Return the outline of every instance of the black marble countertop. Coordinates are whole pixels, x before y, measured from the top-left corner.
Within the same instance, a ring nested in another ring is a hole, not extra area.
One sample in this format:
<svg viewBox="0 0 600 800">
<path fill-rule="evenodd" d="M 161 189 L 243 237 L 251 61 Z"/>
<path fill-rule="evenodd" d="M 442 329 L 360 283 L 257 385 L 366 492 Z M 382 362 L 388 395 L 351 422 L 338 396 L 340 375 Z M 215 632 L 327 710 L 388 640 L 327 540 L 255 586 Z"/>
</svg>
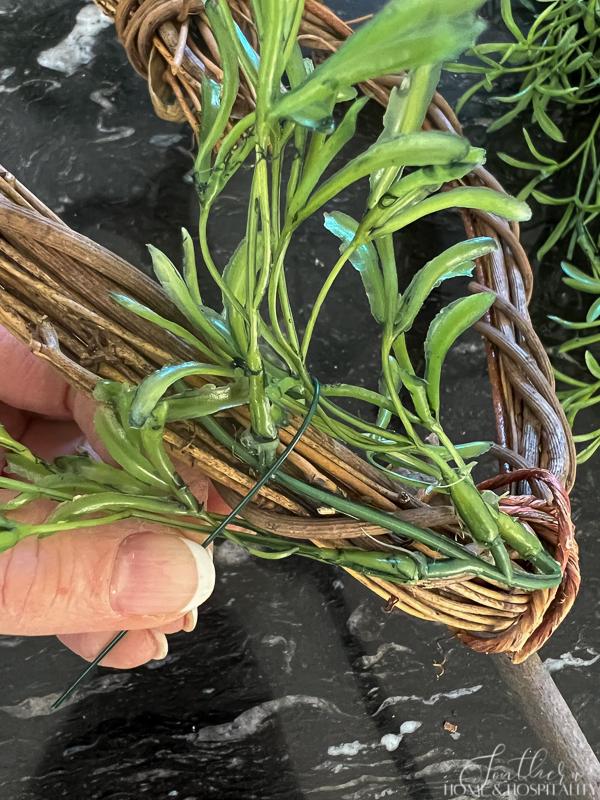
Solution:
<svg viewBox="0 0 600 800">
<path fill-rule="evenodd" d="M 501 683 L 492 660 L 464 649 L 445 629 L 398 614 L 384 614 L 381 603 L 343 573 L 301 560 L 266 563 L 255 561 L 227 542 L 216 548 L 217 591 L 202 609 L 196 632 L 172 637 L 169 658 L 129 672 L 99 670 L 60 712 L 51 713 L 50 704 L 82 665 L 54 639 L 0 638 L 0 800 L 126 800 L 285 799 L 338 800 L 423 799 L 450 796 L 449 787 L 495 751 L 497 763 L 506 764 L 544 746 Z M 195 204 L 190 179 L 192 141 L 187 129 L 154 118 L 144 84 L 130 68 L 109 24 L 92 5 L 78 0 L 0 0 L 0 161 L 75 228 L 147 268 L 146 241 L 176 253 L 180 226 L 194 227 Z M 598 458 L 581 469 L 573 506 L 583 555 L 583 589 L 572 614 L 541 654 L 593 746 L 600 746 L 598 695 L 600 648 L 597 602 L 600 583 L 595 565 L 600 554 L 597 533 Z M 314 352 L 315 368 L 324 378 L 366 375 L 375 358 L 367 310 L 347 305 L 355 290 L 353 274 L 340 278 L 340 305 L 331 309 Z M 471 439 L 493 435 L 484 355 L 476 337 L 461 343 L 449 366 L 446 400 L 453 434 Z M 310 230 L 297 253 L 292 288 L 297 305 L 309 301 L 336 247 L 326 232 Z M 458 235 L 454 222 L 441 218 L 407 237 L 402 267 L 407 273 Z M 548 263 L 536 302 L 536 317 L 545 333 L 547 312 L 565 302 L 553 264 Z M 223 226 L 212 233 L 226 248 L 240 236 L 244 210 L 234 202 L 243 180 L 222 207 Z M 484 135 L 491 108 L 485 99 L 473 105 L 467 132 L 477 143 L 489 143 L 491 166 L 497 141 Z M 337 0 L 332 6 L 348 17 L 365 12 L 382 3 Z M 377 111 L 361 130 L 362 145 L 376 134 Z M 544 222 L 539 216 L 527 235 L 531 243 L 541 234 Z M 445 720 L 458 726 L 455 734 L 444 731 Z"/>
</svg>

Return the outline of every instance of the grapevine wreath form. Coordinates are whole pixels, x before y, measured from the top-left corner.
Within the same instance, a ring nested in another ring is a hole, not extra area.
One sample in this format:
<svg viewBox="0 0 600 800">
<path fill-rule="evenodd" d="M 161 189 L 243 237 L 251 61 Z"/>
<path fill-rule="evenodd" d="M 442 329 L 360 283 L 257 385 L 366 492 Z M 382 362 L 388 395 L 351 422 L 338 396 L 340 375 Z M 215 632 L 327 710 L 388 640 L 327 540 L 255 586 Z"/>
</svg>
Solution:
<svg viewBox="0 0 600 800">
<path fill-rule="evenodd" d="M 361 559 L 335 561 L 383 600 L 386 607 L 449 626 L 469 647 L 484 653 L 507 653 L 519 663 L 542 646 L 571 609 L 579 586 L 578 558 L 568 496 L 575 474 L 574 448 L 567 420 L 556 397 L 551 366 L 527 312 L 532 290 L 532 271 L 520 241 L 518 224 L 476 209 L 460 209 L 468 238 L 491 237 L 498 245 L 477 259 L 470 290 L 473 296 L 494 293 L 493 303 L 474 327 L 485 339 L 497 434 L 492 450 L 502 472 L 477 487 L 488 496 L 496 491 L 502 517 L 520 521 L 530 541 L 536 538 L 559 565 L 563 578 L 542 589 L 518 588 L 487 571 L 395 582 L 379 571 L 362 569 Z M 136 386 L 167 365 L 193 362 L 198 356 L 192 342 L 199 333 L 162 288 L 126 261 L 69 228 L 7 171 L 0 169 L 0 323 L 58 369 L 74 387 L 91 395 L 100 379 Z M 239 516 L 253 531 L 280 538 L 290 552 L 265 545 L 262 555 L 278 556 L 305 552 L 388 554 L 400 550 L 435 563 L 440 554 L 433 544 L 395 536 L 381 524 L 384 516 L 435 534 L 450 547 L 465 540 L 463 526 L 447 494 L 408 490 L 393 477 L 393 462 L 366 460 L 312 422 L 297 441 L 280 472 L 288 479 L 266 481 Z M 117 33 L 134 68 L 147 79 L 152 104 L 159 116 L 172 121 L 187 120 L 199 137 L 205 76 L 221 82 L 223 65 L 214 23 L 201 0 L 97 0 L 114 21 Z M 167 421 L 163 436 L 169 455 L 202 468 L 232 507 L 255 486 L 261 469 L 245 462 L 232 445 L 249 426 L 249 405 L 239 404 L 217 411 L 220 435 L 199 420 Z M 315 53 L 317 61 L 339 49 L 353 30 L 320 2 L 305 0 L 298 42 Z M 423 130 L 461 133 L 460 123 L 444 99 L 436 92 L 426 114 Z M 261 49 L 251 3 L 229 0 L 230 13 L 253 50 Z M 226 132 L 253 110 L 256 93 L 243 70 Z M 288 447 L 306 415 L 308 400 L 278 422 L 278 454 Z M 467 174 L 441 188 L 484 187 L 502 192 L 500 184 L 479 164 Z M 364 93 L 384 105 L 403 78 L 392 76 L 359 84 Z M 226 387 L 226 374 L 184 376 L 190 388 Z M 525 575 L 523 553 L 507 546 L 511 563 L 504 568 Z M 151 313 L 131 314 L 133 305 L 173 322 L 170 331 L 153 323 Z M 360 504 L 373 514 L 357 520 L 351 510 Z M 307 497 L 297 490 L 300 480 L 313 491 Z"/>
</svg>

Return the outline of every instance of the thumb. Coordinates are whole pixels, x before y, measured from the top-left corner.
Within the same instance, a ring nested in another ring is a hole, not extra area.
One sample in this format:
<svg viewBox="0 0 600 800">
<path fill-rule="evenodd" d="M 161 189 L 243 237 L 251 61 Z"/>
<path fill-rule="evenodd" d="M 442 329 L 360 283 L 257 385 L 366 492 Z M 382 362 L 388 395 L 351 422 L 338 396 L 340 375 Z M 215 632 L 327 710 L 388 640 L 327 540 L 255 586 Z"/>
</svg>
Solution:
<svg viewBox="0 0 600 800">
<path fill-rule="evenodd" d="M 215 577 L 211 555 L 197 543 L 184 538 L 171 529 L 136 520 L 87 530 L 63 532 L 44 539 L 27 538 L 0 556 L 0 633 L 18 635 L 45 635 L 128 629 L 147 629 L 161 626 L 185 614 L 205 601 L 213 590 Z M 43 521 L 52 509 L 52 503 L 36 502 L 13 515 L 37 523 Z"/>
</svg>

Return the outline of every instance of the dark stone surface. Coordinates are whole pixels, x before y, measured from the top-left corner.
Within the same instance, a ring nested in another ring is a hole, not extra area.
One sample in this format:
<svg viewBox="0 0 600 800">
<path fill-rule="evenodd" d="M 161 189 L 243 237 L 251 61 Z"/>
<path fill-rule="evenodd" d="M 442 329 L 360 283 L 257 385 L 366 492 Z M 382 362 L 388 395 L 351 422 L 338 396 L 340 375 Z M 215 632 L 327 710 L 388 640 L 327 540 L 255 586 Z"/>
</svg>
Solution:
<svg viewBox="0 0 600 800">
<path fill-rule="evenodd" d="M 267 563 L 253 561 L 227 543 L 217 548 L 218 584 L 193 634 L 173 636 L 167 661 L 125 673 L 98 671 L 60 713 L 49 713 L 50 703 L 79 670 L 82 663 L 53 639 L 0 638 L 0 800 L 80 799 L 107 800 L 297 799 L 374 800 L 381 798 L 441 798 L 468 763 L 506 745 L 498 760 L 504 764 L 545 743 L 527 724 L 501 685 L 490 659 L 466 651 L 441 627 L 382 612 L 381 603 L 344 574 L 299 560 Z M 191 138 L 187 130 L 154 118 L 143 82 L 133 73 L 112 33 L 89 6 L 73 0 L 0 0 L 0 160 L 75 228 L 147 268 L 146 241 L 175 254 L 181 225 L 194 228 L 195 204 L 190 182 Z M 573 613 L 542 654 L 594 747 L 600 745 L 597 687 L 600 646 L 597 604 L 599 581 L 593 566 L 599 554 L 596 536 L 597 460 L 582 469 L 573 504 L 583 553 L 584 588 Z M 356 276 L 349 271 L 340 277 L 338 300 L 328 305 L 312 355 L 320 377 L 374 382 L 375 357 L 368 312 L 358 301 Z M 454 435 L 471 439 L 493 435 L 483 350 L 474 338 L 461 344 L 449 365 L 446 393 L 447 418 Z M 289 269 L 296 305 L 308 303 L 336 247 L 324 230 L 309 228 L 296 249 Z M 405 275 L 460 234 L 454 219 L 445 217 L 413 231 L 402 242 L 401 266 Z M 243 224 L 242 179 L 230 191 L 211 235 L 228 251 L 236 242 Z M 548 264 L 536 313 L 540 321 L 559 299 L 556 271 Z M 469 134 L 482 143 L 491 106 L 486 99 L 473 106 Z M 91 38 L 79 42 L 80 62 L 69 64 L 65 38 L 74 27 Z M 332 5 L 349 18 L 381 3 L 339 1 Z M 372 140 L 378 125 L 376 110 L 361 129 L 360 147 Z M 542 232 L 539 216 L 527 237 L 532 243 Z M 459 725 L 454 739 L 442 727 L 447 719 Z M 456 96 L 458 89 L 451 78 L 447 90 Z"/>
</svg>

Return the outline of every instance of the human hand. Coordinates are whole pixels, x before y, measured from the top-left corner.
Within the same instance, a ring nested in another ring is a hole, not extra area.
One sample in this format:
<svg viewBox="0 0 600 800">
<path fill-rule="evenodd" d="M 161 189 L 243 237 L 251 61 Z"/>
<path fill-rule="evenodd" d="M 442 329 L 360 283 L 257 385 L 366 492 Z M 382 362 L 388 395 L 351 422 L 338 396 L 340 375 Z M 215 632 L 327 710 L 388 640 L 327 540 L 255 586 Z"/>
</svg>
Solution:
<svg viewBox="0 0 600 800">
<path fill-rule="evenodd" d="M 105 666 L 129 668 L 167 656 L 167 634 L 194 630 L 198 608 L 212 592 L 215 578 L 211 554 L 197 544 L 182 537 L 177 531 L 135 519 L 100 527 L 64 532 L 40 540 L 30 536 L 0 555 L 0 633 L 16 635 L 56 635 L 66 646 L 87 660 L 92 660 L 107 642 L 121 629 L 130 631 L 101 663 Z M 87 440 L 99 456 L 108 458 L 93 427 L 94 401 L 73 390 L 49 364 L 31 354 L 29 350 L 0 326 L 0 421 L 13 436 L 46 461 L 74 451 Z M 56 504 L 44 500 L 34 502 L 7 515 L 33 524 L 45 521 Z M 198 499 L 213 509 L 220 501 L 207 477 L 195 473 L 188 484 Z M 4 502 L 14 494 L 0 490 L 0 502 Z M 0 473 L 6 464 L 0 448 Z"/>
</svg>

